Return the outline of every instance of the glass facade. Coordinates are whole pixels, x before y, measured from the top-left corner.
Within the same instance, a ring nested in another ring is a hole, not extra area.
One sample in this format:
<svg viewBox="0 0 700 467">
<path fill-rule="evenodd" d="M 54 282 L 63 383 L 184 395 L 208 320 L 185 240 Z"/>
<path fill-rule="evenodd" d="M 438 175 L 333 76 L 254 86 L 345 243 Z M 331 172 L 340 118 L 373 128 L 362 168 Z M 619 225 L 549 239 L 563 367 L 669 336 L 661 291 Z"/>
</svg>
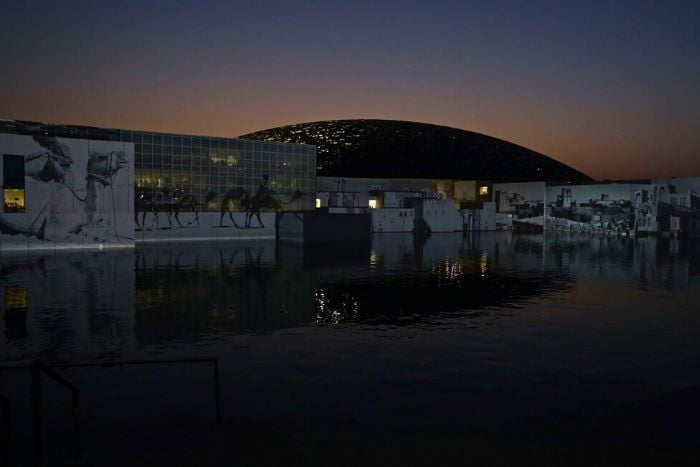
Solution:
<svg viewBox="0 0 700 467">
<path fill-rule="evenodd" d="M 121 131 L 121 140 L 135 143 L 135 181 L 137 196 L 145 196 L 165 204 L 172 203 L 186 204 L 189 211 L 194 210 L 194 202 L 198 211 L 221 211 L 223 202 L 227 203 L 225 210 L 245 210 L 245 199 L 251 199 L 262 190 L 266 190 L 279 204 L 278 209 L 288 210 L 313 209 L 315 200 L 316 170 L 316 150 L 314 146 L 294 144 L 230 139 L 129 131 Z M 233 192 L 237 192 L 237 196 L 227 196 Z"/>
<path fill-rule="evenodd" d="M 177 205 L 179 211 L 245 211 L 247 203 L 257 195 L 274 200 L 263 207 L 262 211 L 314 209 L 316 184 L 316 147 L 311 145 L 150 132 L 14 121 L 1 121 L 0 132 L 22 134 L 38 134 L 70 138 L 131 142 L 135 145 L 135 186 L 136 206 L 139 210 L 139 200 L 147 199 L 149 207 L 157 203 L 159 209 L 167 210 L 170 205 Z"/>
</svg>

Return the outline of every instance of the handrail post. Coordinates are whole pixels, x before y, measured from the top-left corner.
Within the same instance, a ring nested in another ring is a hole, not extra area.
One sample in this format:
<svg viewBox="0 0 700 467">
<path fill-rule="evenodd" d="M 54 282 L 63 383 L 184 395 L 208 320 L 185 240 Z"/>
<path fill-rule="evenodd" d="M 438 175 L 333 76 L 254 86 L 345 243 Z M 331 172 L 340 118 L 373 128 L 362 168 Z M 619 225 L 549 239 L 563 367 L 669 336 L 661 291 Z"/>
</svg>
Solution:
<svg viewBox="0 0 700 467">
<path fill-rule="evenodd" d="M 80 403 L 78 391 L 74 391 L 72 395 L 72 404 L 74 424 L 73 436 L 74 456 L 76 459 L 80 457 Z"/>
<path fill-rule="evenodd" d="M 41 362 L 37 360 L 32 362 L 32 435 L 33 457 L 33 462 L 35 467 L 41 467 L 42 463 L 42 432 L 41 422 L 42 418 L 41 409 L 41 397 L 40 374 L 40 370 Z"/>
<path fill-rule="evenodd" d="M 30 367 L 24 366 L 0 368 L 0 370 L 31 369 L 32 385 L 32 435 L 33 465 L 41 466 L 43 462 L 42 409 L 41 375 L 42 371 L 48 376 L 72 392 L 73 437 L 73 450 L 75 459 L 80 457 L 80 407 L 79 392 L 76 387 L 45 364 L 40 360 L 34 360 Z M 134 361 L 103 363 L 66 364 L 53 365 L 54 368 L 131 365 L 196 362 L 212 362 L 214 371 L 215 409 L 216 423 L 221 424 L 220 404 L 220 380 L 218 358 L 199 358 L 167 361 Z M 0 396 L 0 426 L 6 427 L 0 444 L 4 451 L 0 459 L 3 463 L 2 467 L 9 465 L 9 453 L 10 435 L 9 425 L 10 415 L 9 401 Z"/>
<path fill-rule="evenodd" d="M 10 451 L 11 447 L 11 436 L 10 432 L 11 426 L 11 419 L 10 404 L 8 399 L 0 395 L 0 400 L 2 427 L 3 431 L 2 440 L 0 446 L 2 449 L 2 456 L 1 465 L 4 467 L 10 467 L 11 455 Z"/>
<path fill-rule="evenodd" d="M 217 425 L 221 423 L 220 414 L 220 397 L 219 376 L 218 359 L 213 359 L 214 369 L 215 396 L 216 421 Z"/>
</svg>

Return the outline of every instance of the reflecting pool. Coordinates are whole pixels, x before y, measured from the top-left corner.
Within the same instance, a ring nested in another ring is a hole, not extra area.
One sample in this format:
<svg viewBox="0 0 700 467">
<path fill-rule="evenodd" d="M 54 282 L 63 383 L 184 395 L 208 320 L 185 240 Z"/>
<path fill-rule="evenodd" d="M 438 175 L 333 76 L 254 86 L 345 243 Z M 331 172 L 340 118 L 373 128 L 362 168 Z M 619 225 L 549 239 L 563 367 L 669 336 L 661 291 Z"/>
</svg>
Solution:
<svg viewBox="0 0 700 467">
<path fill-rule="evenodd" d="M 238 452 L 252 462 L 272 456 L 266 446 L 273 441 L 284 452 L 308 457 L 309 463 L 328 461 L 341 450 L 357 463 L 383 449 L 419 458 L 427 453 L 459 460 L 466 445 L 480 453 L 505 446 L 537 456 L 554 445 L 583 448 L 605 449 L 606 440 L 619 439 L 617 446 L 633 446 L 663 423 L 648 408 L 689 398 L 664 436 L 653 433 L 652 456 L 693 452 L 682 436 L 692 434 L 689 408 L 699 403 L 700 360 L 700 241 L 648 237 L 636 239 L 566 235 L 513 235 L 505 232 L 475 235 L 435 234 L 424 240 L 401 234 L 376 235 L 369 246 L 338 245 L 310 248 L 264 242 L 151 244 L 127 251 L 1 257 L 0 359 L 3 365 L 24 365 L 35 359 L 63 363 L 219 357 L 224 417 L 236 423 L 211 435 L 209 428 L 211 380 L 209 374 L 195 365 L 130 368 L 68 369 L 61 372 L 83 391 L 87 457 L 109 452 L 114 464 L 129 463 L 148 450 L 151 464 L 164 452 L 188 466 L 190 461 L 226 465 L 227 447 L 238 442 Z M 30 414 L 27 373 L 0 372 L 0 393 L 12 397 L 18 413 Z M 154 449 L 158 439 L 185 439 L 187 448 Z M 66 423 L 57 407 L 44 429 L 61 431 Z M 147 427 L 160 434 L 147 441 L 130 439 L 129 433 Z M 16 433 L 29 434 L 28 417 L 16 417 Z M 653 425 L 640 434 L 636 417 Z M 26 439 L 17 446 L 18 458 L 29 449 Z M 46 448 L 63 456 L 62 444 L 58 442 Z"/>
</svg>

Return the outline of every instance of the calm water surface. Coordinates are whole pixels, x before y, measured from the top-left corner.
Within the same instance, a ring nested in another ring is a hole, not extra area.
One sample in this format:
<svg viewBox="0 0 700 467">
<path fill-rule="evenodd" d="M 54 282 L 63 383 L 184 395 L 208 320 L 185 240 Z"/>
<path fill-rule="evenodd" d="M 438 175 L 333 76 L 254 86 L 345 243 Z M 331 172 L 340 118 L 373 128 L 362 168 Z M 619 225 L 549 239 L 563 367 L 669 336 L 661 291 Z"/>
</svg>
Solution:
<svg viewBox="0 0 700 467">
<path fill-rule="evenodd" d="M 678 393 L 700 384 L 700 242 L 672 239 L 636 239 L 562 235 L 532 236 L 501 233 L 464 237 L 460 234 L 436 234 L 421 242 L 402 234 L 376 236 L 369 247 L 337 246 L 311 249 L 260 242 L 203 243 L 142 246 L 134 251 L 1 257 L 0 280 L 4 294 L 0 327 L 0 360 L 6 365 L 24 364 L 38 358 L 51 362 L 89 362 L 214 356 L 221 362 L 224 417 L 236 420 L 236 440 L 247 435 L 252 446 L 269 436 L 293 445 L 302 439 L 317 447 L 348 439 L 357 445 L 386 444 L 399 440 L 523 439 L 532 431 L 556 430 L 635 404 Z M 149 368 L 73 369 L 64 373 L 84 391 L 86 424 L 92 427 L 87 449 L 104 451 L 128 438 L 130 430 L 167 423 L 195 426 L 211 421 L 211 374 L 196 366 L 161 365 Z M 0 373 L 0 391 L 15 398 L 18 412 L 27 409 L 27 375 Z M 47 430 L 62 427 L 59 411 L 48 423 Z M 197 435 L 172 432 L 167 437 L 182 436 L 197 446 Z M 662 447 L 676 449 L 673 439 Z M 20 420 L 17 431 L 29 430 Z"/>
</svg>

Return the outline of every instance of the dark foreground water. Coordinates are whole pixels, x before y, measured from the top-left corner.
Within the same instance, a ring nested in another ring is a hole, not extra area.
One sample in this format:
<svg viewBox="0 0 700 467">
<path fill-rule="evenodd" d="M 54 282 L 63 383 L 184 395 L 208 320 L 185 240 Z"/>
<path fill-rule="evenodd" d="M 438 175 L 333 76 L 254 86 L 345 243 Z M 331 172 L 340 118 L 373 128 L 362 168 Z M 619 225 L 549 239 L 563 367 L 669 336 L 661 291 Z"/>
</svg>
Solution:
<svg viewBox="0 0 700 467">
<path fill-rule="evenodd" d="M 211 367 L 203 364 L 165 364 L 135 367 L 72 368 L 59 371 L 81 390 L 83 465 L 390 465 L 539 464 L 582 465 L 647 461 L 662 464 L 697 461 L 700 408 L 700 242 L 651 238 L 625 239 L 562 235 L 534 236 L 504 234 L 436 234 L 422 243 L 402 234 L 374 237 L 371 247 L 336 246 L 314 250 L 262 242 L 201 243 L 143 246 L 134 251 L 1 257 L 2 317 L 0 321 L 0 360 L 4 366 L 23 365 L 39 358 L 51 364 L 212 357 L 220 358 L 223 425 L 215 426 Z M 30 379 L 27 370 L 0 371 L 0 394 L 12 400 L 14 461 L 20 466 L 30 462 Z M 48 381 L 45 385 L 45 465 L 71 463 L 68 394 Z"/>
</svg>

